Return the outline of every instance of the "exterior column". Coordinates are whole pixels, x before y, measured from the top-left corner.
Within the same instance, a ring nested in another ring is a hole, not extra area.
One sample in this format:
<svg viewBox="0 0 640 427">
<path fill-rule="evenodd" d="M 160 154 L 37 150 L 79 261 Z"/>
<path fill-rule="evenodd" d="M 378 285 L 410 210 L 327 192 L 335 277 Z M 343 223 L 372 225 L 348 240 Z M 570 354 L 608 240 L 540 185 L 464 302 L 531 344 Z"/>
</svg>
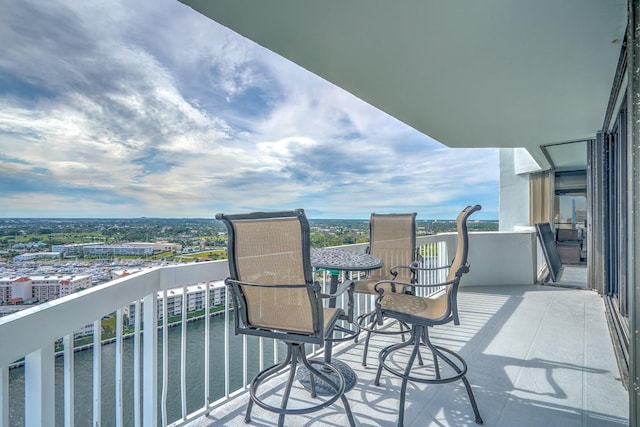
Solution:
<svg viewBox="0 0 640 427">
<path fill-rule="evenodd" d="M 628 242 L 629 276 L 629 296 L 630 362 L 629 371 L 630 425 L 637 425 L 640 420 L 640 322 L 638 310 L 640 309 L 640 263 L 638 259 L 640 255 L 640 0 L 628 0 L 628 28 L 627 32 L 629 81 L 628 98 L 630 103 L 629 126 L 630 142 L 629 146 L 630 164 L 628 177 L 629 181 L 629 200 L 628 220 L 630 237 Z"/>
</svg>

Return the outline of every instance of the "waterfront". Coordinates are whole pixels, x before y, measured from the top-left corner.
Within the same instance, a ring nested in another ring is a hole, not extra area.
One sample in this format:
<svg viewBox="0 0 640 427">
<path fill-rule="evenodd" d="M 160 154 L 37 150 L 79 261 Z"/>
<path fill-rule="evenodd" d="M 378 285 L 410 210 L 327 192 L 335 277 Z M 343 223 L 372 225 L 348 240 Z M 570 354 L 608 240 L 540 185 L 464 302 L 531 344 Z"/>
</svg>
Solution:
<svg viewBox="0 0 640 427">
<path fill-rule="evenodd" d="M 205 325 L 204 320 L 187 323 L 186 388 L 187 414 L 201 407 L 205 401 L 204 386 L 204 341 Z M 75 394 L 75 424 L 79 426 L 88 426 L 92 424 L 93 349 L 74 353 Z M 214 401 L 224 395 L 224 316 L 213 316 L 210 320 L 210 380 L 209 401 Z M 169 424 L 181 417 L 180 378 L 180 353 L 182 330 L 178 328 L 169 328 L 168 337 L 168 355 L 169 365 L 167 407 L 167 415 Z M 101 427 L 115 426 L 115 343 L 102 345 L 102 391 L 101 406 L 102 414 Z M 9 371 L 10 426 L 24 426 L 24 368 L 16 368 Z M 133 415 L 133 339 L 123 341 L 123 406 L 125 425 L 132 425 Z M 230 325 L 230 373 L 230 390 L 242 387 L 242 358 L 234 355 L 242 355 L 242 337 L 233 335 L 233 325 Z M 56 425 L 64 425 L 63 400 L 63 358 L 59 356 L 56 360 L 55 387 Z M 258 372 L 258 340 L 251 337 L 248 341 L 248 379 Z M 273 345 L 265 339 L 264 354 L 268 364 L 273 356 Z M 158 365 L 158 398 L 161 403 L 162 371 L 162 363 Z M 159 330 L 158 361 L 162 361 L 162 331 Z M 283 357 L 286 351 L 283 346 L 278 356 Z"/>
</svg>

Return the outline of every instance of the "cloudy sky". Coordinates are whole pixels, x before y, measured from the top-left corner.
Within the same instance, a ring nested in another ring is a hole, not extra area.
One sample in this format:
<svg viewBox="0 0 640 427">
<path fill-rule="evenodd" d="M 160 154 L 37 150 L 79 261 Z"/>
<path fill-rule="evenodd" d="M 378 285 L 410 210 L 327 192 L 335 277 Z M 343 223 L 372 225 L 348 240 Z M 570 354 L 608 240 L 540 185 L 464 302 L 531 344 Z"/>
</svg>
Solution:
<svg viewBox="0 0 640 427">
<path fill-rule="evenodd" d="M 311 218 L 368 218 L 371 212 L 417 212 L 420 219 L 453 218 L 464 205 L 479 203 L 484 206 L 477 219 L 498 219 L 498 154 L 496 149 L 450 149 L 271 52 L 213 22 L 175 0 L 71 1 L 0 1 L 0 217 L 212 217 L 217 212 L 230 213 L 303 207 Z"/>
</svg>

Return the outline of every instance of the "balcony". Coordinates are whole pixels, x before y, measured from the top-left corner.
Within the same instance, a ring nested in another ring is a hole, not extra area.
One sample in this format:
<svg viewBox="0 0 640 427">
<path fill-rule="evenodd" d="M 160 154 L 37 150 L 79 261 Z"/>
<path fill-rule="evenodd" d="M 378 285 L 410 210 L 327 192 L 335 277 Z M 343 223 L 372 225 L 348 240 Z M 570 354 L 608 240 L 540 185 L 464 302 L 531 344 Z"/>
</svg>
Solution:
<svg viewBox="0 0 640 427">
<path fill-rule="evenodd" d="M 243 417 L 248 396 L 245 386 L 256 372 L 284 355 L 271 341 L 235 337 L 229 328 L 230 311 L 219 317 L 220 333 L 214 336 L 209 322 L 200 321 L 196 327 L 184 321 L 170 331 L 166 322 L 142 334 L 143 324 L 156 324 L 166 304 L 158 303 L 157 292 L 223 279 L 227 275 L 226 262 L 210 262 L 158 268 L 136 274 L 0 319 L 0 425 L 129 425 L 188 425 L 194 427 L 214 425 L 245 425 Z M 540 260 L 534 233 L 527 232 L 513 233 L 471 233 L 471 273 L 465 276 L 460 296 L 461 326 L 440 326 L 433 331 L 433 340 L 460 351 L 469 364 L 469 378 L 486 426 L 534 425 L 564 426 L 601 425 L 628 425 L 628 393 L 621 378 L 606 321 L 604 303 L 598 294 L 589 290 L 539 285 L 534 284 Z M 334 356 L 354 367 L 359 380 L 348 395 L 358 425 L 395 425 L 400 381 L 383 373 L 380 387 L 374 385 L 377 351 L 395 338 L 374 337 L 367 368 L 361 367 L 362 343 L 337 346 Z M 410 383 L 407 396 L 406 425 L 473 425 L 472 411 L 461 383 L 431 386 Z M 114 343 L 89 356 L 67 350 L 56 358 L 53 343 L 60 338 L 69 344 L 74 330 L 93 322 L 98 336 L 102 317 L 116 311 L 119 315 L 132 301 L 143 310 L 130 340 L 118 333 Z M 307 416 L 289 416 L 290 425 L 347 425 L 339 404 Z M 438 254 L 436 261 L 443 265 L 455 250 L 455 241 L 450 233 L 418 239 L 420 246 Z M 24 356 L 24 398 L 14 391 L 15 372 L 7 367 Z M 252 425 L 274 425 L 276 417 L 255 407 Z M 371 300 L 358 300 L 356 310 L 364 313 L 371 308 Z M 189 338 L 196 330 L 203 335 L 197 343 Z M 88 369 L 89 375 L 81 378 L 80 369 Z M 360 244 L 345 249 L 365 250 Z"/>
</svg>

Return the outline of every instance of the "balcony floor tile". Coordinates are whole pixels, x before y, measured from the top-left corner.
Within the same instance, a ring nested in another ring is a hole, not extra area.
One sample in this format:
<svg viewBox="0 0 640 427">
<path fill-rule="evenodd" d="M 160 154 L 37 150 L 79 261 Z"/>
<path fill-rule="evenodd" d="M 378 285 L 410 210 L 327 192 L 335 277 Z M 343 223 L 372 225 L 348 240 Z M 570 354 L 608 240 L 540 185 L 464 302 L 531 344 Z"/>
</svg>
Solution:
<svg viewBox="0 0 640 427">
<path fill-rule="evenodd" d="M 605 317 L 605 308 L 601 297 L 592 291 L 537 285 L 531 286 L 467 287 L 460 293 L 461 324 L 433 328 L 432 337 L 434 342 L 459 351 L 465 358 L 469 366 L 468 378 L 472 386 L 485 425 L 505 427 L 520 426 L 628 426 L 628 393 L 622 382 Z M 368 368 L 361 367 L 362 343 L 338 346 L 335 356 L 355 369 L 358 379 L 354 388 L 347 393 L 358 426 L 396 426 L 400 380 L 383 371 L 381 386 L 374 386 L 378 350 L 400 338 L 376 335 L 371 342 Z M 462 382 L 441 385 L 408 384 L 405 426 L 456 426 L 475 425 L 472 410 Z M 248 394 L 244 393 L 234 400 L 189 424 L 193 427 L 220 425 L 245 426 L 244 415 Z M 285 426 L 333 425 L 347 426 L 342 404 L 335 405 L 309 415 L 287 416 Z M 252 426 L 271 426 L 277 424 L 277 416 L 254 406 Z M 306 399 L 305 391 L 296 390 L 293 399 Z"/>
</svg>

